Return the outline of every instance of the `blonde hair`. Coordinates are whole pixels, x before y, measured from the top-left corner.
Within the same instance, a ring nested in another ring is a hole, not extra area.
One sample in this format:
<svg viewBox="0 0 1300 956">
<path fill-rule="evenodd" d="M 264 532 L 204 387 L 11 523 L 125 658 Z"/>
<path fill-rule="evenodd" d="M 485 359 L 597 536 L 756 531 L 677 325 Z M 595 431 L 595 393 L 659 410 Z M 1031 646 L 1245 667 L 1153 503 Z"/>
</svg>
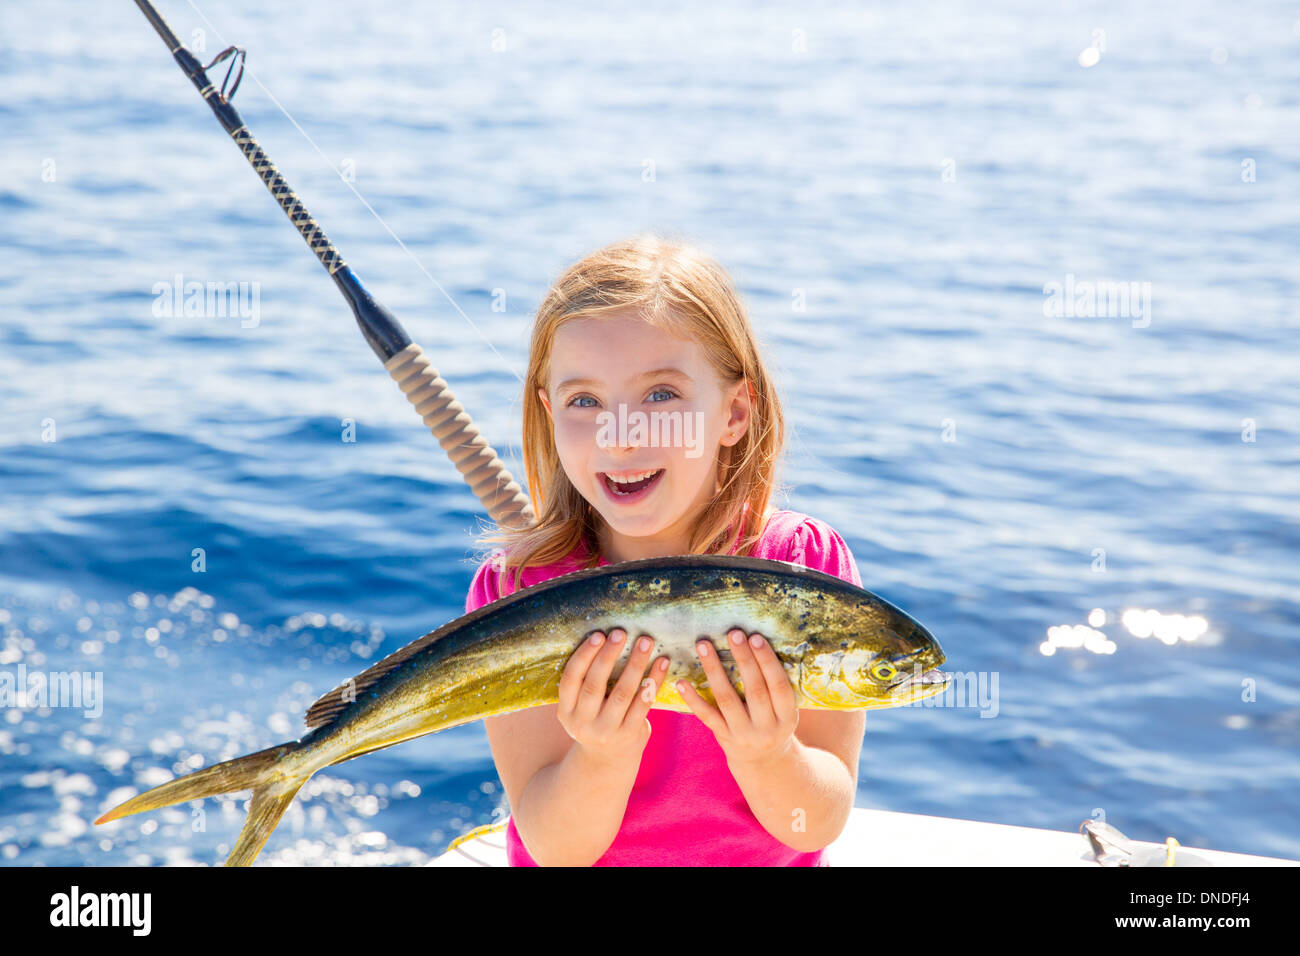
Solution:
<svg viewBox="0 0 1300 956">
<path fill-rule="evenodd" d="M 718 458 L 719 488 L 692 531 L 688 554 L 728 553 L 734 540 L 737 554 L 748 555 L 763 531 L 763 520 L 776 489 L 776 471 L 785 440 L 785 424 L 779 399 L 762 359 L 756 338 L 741 301 L 726 271 L 714 260 L 687 242 L 658 235 L 638 235 L 600 249 L 568 268 L 553 285 L 538 309 L 532 333 L 529 364 L 522 395 L 522 452 L 530 500 L 538 521 L 524 528 L 494 526 L 477 538 L 481 546 L 504 542 L 505 569 L 515 568 L 514 590 L 518 589 L 523 568 L 560 561 L 582 543 L 586 552 L 584 568 L 598 565 L 597 534 L 600 516 L 567 478 L 554 442 L 551 419 L 537 392 L 546 390 L 556 330 L 568 321 L 631 309 L 651 324 L 699 344 L 726 387 L 747 379 L 752 410 L 744 436 L 733 446 L 721 446 Z"/>
</svg>

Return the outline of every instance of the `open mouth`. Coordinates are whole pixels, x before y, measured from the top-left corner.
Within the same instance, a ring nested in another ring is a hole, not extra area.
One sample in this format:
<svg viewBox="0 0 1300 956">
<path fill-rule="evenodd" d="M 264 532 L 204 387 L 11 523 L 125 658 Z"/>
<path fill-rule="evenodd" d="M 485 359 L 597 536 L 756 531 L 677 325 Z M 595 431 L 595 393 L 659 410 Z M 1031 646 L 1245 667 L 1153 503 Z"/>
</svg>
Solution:
<svg viewBox="0 0 1300 956">
<path fill-rule="evenodd" d="M 932 691 L 935 685 L 943 686 L 950 682 L 952 678 L 950 674 L 940 671 L 937 667 L 921 673 L 911 675 L 889 689 L 892 694 L 910 690 Z"/>
<path fill-rule="evenodd" d="M 599 473 L 601 482 L 611 496 L 617 500 L 630 501 L 644 496 L 653 488 L 664 473 L 664 468 L 622 476 L 618 479 L 614 479 L 608 473 Z"/>
</svg>

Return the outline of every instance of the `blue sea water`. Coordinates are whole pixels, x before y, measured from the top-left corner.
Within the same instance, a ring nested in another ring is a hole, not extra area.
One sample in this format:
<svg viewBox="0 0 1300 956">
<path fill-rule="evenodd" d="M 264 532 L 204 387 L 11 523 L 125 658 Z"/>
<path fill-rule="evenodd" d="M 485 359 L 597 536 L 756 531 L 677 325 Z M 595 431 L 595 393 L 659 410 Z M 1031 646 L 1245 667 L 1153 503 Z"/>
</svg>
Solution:
<svg viewBox="0 0 1300 956">
<path fill-rule="evenodd" d="M 869 715 L 857 797 L 861 806 L 1068 830 L 1099 814 L 1133 837 L 1300 859 L 1300 269 L 1300 20 L 1291 4 L 1160 3 L 842 4 L 371 3 L 165 1 L 160 10 L 206 61 L 231 42 L 247 47 L 249 70 L 234 101 L 252 130 L 363 280 L 419 341 L 518 477 L 520 385 L 531 315 L 555 275 L 592 248 L 654 228 L 695 238 L 734 274 L 763 340 L 793 428 L 780 503 L 828 521 L 852 546 L 865 585 L 911 612 L 940 637 L 953 671 L 998 678 L 996 705 L 898 709 Z M 300 736 L 303 710 L 318 694 L 462 611 L 481 509 L 364 343 L 337 291 L 131 3 L 6 3 L 0 35 L 0 672 L 102 673 L 100 707 L 0 707 L 0 862 L 11 864 L 219 864 L 243 822 L 243 794 L 92 826 L 99 812 L 168 776 Z M 263 864 L 425 863 L 468 828 L 498 818 L 504 800 L 480 723 L 417 740 L 329 769 L 306 786 L 259 858 Z M 256 315 L 161 316 L 157 291 L 178 278 L 255 287 Z M 1125 314 L 1049 314 L 1050 284 L 1136 283 Z"/>
</svg>

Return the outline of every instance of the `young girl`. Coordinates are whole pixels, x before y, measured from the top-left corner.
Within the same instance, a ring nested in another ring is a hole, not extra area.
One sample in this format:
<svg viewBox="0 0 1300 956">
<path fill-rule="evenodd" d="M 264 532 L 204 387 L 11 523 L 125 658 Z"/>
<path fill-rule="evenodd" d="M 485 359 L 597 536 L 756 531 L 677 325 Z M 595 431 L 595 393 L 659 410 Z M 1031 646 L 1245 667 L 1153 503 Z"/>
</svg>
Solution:
<svg viewBox="0 0 1300 956">
<path fill-rule="evenodd" d="M 833 528 L 804 514 L 769 508 L 785 432 L 781 408 L 738 295 L 721 267 L 689 245 L 656 237 L 639 237 L 600 250 L 565 271 L 538 309 L 523 399 L 523 456 L 537 523 L 525 530 L 501 529 L 481 540 L 507 542 L 479 566 L 469 591 L 465 612 L 569 571 L 635 559 L 690 554 L 734 554 L 796 562 L 861 585 L 851 551 Z M 562 672 L 559 703 L 484 719 L 491 749 L 512 813 L 506 836 L 510 865 L 824 865 L 822 849 L 842 831 L 854 802 L 865 713 L 798 709 L 793 689 L 763 635 L 713 635 L 696 645 L 716 707 L 683 683 L 678 687 L 692 714 L 650 708 L 668 660 L 653 661 L 639 631 L 589 633 Z M 735 657 L 747 695 L 742 701 L 716 659 L 723 640 Z M 629 635 L 636 640 L 621 679 L 606 695 L 607 681 Z M 672 426 L 638 434 L 632 423 L 655 412 Z"/>
</svg>

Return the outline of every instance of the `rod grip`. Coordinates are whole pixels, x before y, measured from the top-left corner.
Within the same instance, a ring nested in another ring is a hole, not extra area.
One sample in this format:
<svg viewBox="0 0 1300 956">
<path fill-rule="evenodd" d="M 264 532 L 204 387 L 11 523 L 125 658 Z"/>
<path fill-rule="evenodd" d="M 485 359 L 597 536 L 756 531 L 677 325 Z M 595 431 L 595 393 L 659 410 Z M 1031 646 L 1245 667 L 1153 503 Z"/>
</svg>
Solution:
<svg viewBox="0 0 1300 956">
<path fill-rule="evenodd" d="M 411 343 L 383 364 L 400 387 L 494 521 L 500 526 L 523 527 L 535 523 L 535 516 L 528 498 L 458 401 L 418 344 Z"/>
</svg>

